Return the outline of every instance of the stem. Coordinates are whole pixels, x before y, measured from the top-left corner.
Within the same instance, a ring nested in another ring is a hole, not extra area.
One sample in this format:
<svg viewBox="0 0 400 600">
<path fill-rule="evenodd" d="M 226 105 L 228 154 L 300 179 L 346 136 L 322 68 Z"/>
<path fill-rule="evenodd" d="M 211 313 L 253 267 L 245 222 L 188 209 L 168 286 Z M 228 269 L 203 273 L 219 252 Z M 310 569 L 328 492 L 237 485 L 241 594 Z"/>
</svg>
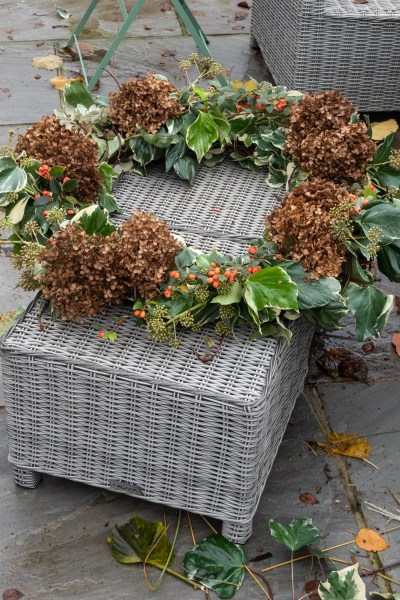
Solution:
<svg viewBox="0 0 400 600">
<path fill-rule="evenodd" d="M 170 568 L 166 568 L 165 571 L 181 580 L 190 585 L 195 589 L 199 590 L 204 591 L 204 587 L 194 581 L 190 580 L 180 573 Z M 162 570 L 165 568 L 160 566 L 158 565 L 152 565 Z"/>
<path fill-rule="evenodd" d="M 114 80 L 117 85 L 120 91 L 121 88 L 121 86 L 120 84 L 116 78 L 109 70 L 105 68 L 104 71 Z"/>
<path fill-rule="evenodd" d="M 294 581 L 294 570 L 293 553 L 293 549 L 291 552 L 291 575 L 292 593 L 292 600 L 295 600 L 295 596 Z"/>
<path fill-rule="evenodd" d="M 273 600 L 269 594 L 269 590 L 267 591 L 258 580 L 256 576 L 254 571 L 252 571 L 247 565 L 243 565 L 245 569 L 254 580 L 264 593 L 264 594 L 268 599 L 269 600 Z M 262 581 L 266 581 L 266 578 L 258 573 L 257 574 L 264 580 Z"/>
<path fill-rule="evenodd" d="M 267 587 L 270 599 L 271 600 L 273 600 L 273 592 L 270 584 L 267 579 L 263 574 L 256 570 L 249 568 L 249 572 L 250 572 L 259 577 L 260 577 L 266 586 Z"/>
</svg>

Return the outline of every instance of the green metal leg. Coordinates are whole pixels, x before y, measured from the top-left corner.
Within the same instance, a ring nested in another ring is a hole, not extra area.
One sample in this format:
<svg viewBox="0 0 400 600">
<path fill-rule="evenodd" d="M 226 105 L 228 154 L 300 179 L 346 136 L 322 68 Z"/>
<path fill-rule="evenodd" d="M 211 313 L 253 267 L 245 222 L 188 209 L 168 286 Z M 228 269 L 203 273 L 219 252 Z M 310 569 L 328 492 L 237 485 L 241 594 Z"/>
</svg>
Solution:
<svg viewBox="0 0 400 600">
<path fill-rule="evenodd" d="M 190 9 L 187 5 L 185 0 L 179 0 L 179 4 L 180 3 L 182 8 L 185 12 L 195 28 L 199 31 L 200 35 L 202 35 L 204 39 L 208 45 L 209 41 L 204 32 L 200 26 L 197 20 Z"/>
<path fill-rule="evenodd" d="M 75 42 L 75 35 L 77 39 L 87 22 L 90 16 L 98 4 L 99 0 L 92 0 L 88 8 L 81 19 L 66 45 L 67 48 L 72 46 Z"/>
<path fill-rule="evenodd" d="M 191 18 L 189 18 L 188 14 L 182 5 L 182 0 L 171 0 L 172 4 L 184 23 L 185 26 L 195 42 L 202 57 L 208 57 L 212 58 L 207 45 L 205 35 L 191 12 Z M 227 81 L 223 75 L 219 74 L 217 78 L 222 85 L 227 85 Z"/>
<path fill-rule="evenodd" d="M 120 45 L 133 21 L 142 7 L 145 0 L 138 0 L 134 6 L 129 13 L 127 18 L 118 33 L 115 39 L 107 52 L 100 63 L 95 73 L 91 79 L 88 85 L 89 92 L 91 91 L 100 78 L 103 71 L 107 66 L 112 58 L 118 46 Z"/>
</svg>

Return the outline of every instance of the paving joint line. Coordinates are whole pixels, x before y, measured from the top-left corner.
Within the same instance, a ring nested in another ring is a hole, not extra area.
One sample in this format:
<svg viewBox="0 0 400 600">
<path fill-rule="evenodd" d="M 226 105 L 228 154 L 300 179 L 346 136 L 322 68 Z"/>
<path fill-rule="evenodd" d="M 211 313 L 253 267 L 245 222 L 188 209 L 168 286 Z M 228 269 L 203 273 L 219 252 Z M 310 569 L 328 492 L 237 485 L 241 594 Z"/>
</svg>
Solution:
<svg viewBox="0 0 400 600">
<path fill-rule="evenodd" d="M 352 512 L 359 529 L 369 528 L 367 519 L 363 511 L 356 486 L 353 482 L 345 459 L 341 455 L 336 455 L 331 457 L 335 463 Z M 326 436 L 333 432 L 325 407 L 325 403 L 317 386 L 311 386 L 309 385 L 305 387 L 303 394 L 315 417 L 321 429 L 322 433 Z M 384 566 L 379 555 L 374 552 L 367 552 L 368 559 L 374 570 L 380 569 Z M 393 593 L 392 587 L 388 581 L 377 577 L 376 583 L 381 593 Z"/>
</svg>

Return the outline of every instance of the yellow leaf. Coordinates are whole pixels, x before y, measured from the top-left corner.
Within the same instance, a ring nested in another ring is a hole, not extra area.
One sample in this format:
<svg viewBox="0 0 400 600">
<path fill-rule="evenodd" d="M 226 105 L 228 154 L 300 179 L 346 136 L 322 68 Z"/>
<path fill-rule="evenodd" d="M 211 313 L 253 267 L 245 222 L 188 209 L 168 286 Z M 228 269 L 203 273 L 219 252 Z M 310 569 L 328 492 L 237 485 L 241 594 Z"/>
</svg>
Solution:
<svg viewBox="0 0 400 600">
<path fill-rule="evenodd" d="M 329 454 L 336 454 L 363 459 L 366 459 L 369 455 L 371 451 L 371 447 L 368 441 L 360 436 L 344 433 L 333 432 L 327 436 L 329 442 L 316 442 L 317 446 Z"/>
<path fill-rule="evenodd" d="M 240 88 L 245 88 L 246 92 L 250 92 L 257 88 L 257 84 L 254 81 L 250 80 L 244 82 L 240 80 L 232 80 L 233 90 L 236 91 Z"/>
<path fill-rule="evenodd" d="M 382 122 L 375 122 L 371 124 L 372 132 L 372 139 L 377 141 L 385 139 L 390 133 L 395 133 L 399 128 L 397 121 L 394 119 L 390 119 Z"/>
<path fill-rule="evenodd" d="M 48 55 L 46 56 L 36 57 L 32 59 L 32 66 L 36 68 L 50 70 L 56 69 L 60 67 L 63 63 L 63 59 L 56 55 Z"/>
<path fill-rule="evenodd" d="M 389 547 L 383 537 L 373 530 L 364 528 L 360 530 L 357 535 L 355 541 L 358 547 L 367 551 L 377 552 L 385 550 Z"/>
<path fill-rule="evenodd" d="M 83 77 L 79 77 L 74 79 L 69 79 L 63 76 L 57 76 L 49 80 L 51 84 L 51 85 L 58 90 L 63 90 L 66 84 L 75 81 L 83 81 Z"/>
</svg>

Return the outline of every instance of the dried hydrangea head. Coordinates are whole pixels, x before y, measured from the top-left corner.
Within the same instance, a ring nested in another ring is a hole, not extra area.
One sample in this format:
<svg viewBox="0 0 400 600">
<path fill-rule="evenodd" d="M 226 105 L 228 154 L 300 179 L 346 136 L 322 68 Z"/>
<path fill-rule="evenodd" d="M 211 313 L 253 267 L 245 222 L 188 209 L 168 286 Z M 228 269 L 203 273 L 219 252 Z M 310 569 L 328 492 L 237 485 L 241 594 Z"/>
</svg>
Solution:
<svg viewBox="0 0 400 600">
<path fill-rule="evenodd" d="M 138 126 L 147 132 L 154 133 L 169 119 L 177 116 L 182 112 L 182 108 L 175 98 L 171 98 L 170 94 L 177 89 L 168 81 L 151 74 L 145 77 L 139 77 L 124 84 L 119 91 L 110 94 L 110 116 L 127 135 L 135 132 Z"/>
<path fill-rule="evenodd" d="M 98 149 L 97 144 L 90 138 L 74 130 L 69 130 L 62 126 L 56 116 L 45 116 L 32 126 L 28 128 L 24 135 L 19 136 L 16 148 L 17 153 L 25 151 L 28 156 L 44 162 L 51 167 L 56 166 L 65 167 L 68 177 L 79 180 L 80 182 L 74 193 L 79 200 L 91 203 L 96 201 L 103 184 L 102 178 L 99 174 Z"/>
<path fill-rule="evenodd" d="M 176 256 L 180 249 L 180 245 L 172 235 L 164 221 L 159 220 L 152 214 L 138 210 L 133 214 L 131 218 L 123 223 L 121 227 L 121 237 L 119 245 L 119 259 L 120 269 L 125 268 L 127 286 L 131 291 L 135 286 L 143 298 L 151 298 L 158 293 L 160 285 L 164 279 L 166 274 L 173 264 Z"/>
<path fill-rule="evenodd" d="M 309 172 L 311 177 L 316 177 L 330 179 L 336 181 L 342 179 L 353 181 L 361 179 L 364 175 L 367 163 L 372 160 L 377 146 L 368 138 L 366 127 L 363 123 L 350 123 L 351 115 L 357 111 L 354 105 L 336 91 L 329 91 L 322 94 L 307 94 L 292 110 L 285 148 L 286 152 L 292 155 L 294 162 L 304 170 Z"/>
<path fill-rule="evenodd" d="M 269 231 L 270 239 L 285 251 L 286 257 L 301 261 L 306 270 L 311 271 L 311 277 L 317 279 L 321 276 L 339 277 L 346 254 L 345 242 L 342 238 L 334 235 L 335 223 L 335 216 L 332 209 L 349 198 L 346 188 L 332 182 L 319 179 L 301 184 L 285 195 L 282 205 L 266 217 L 266 224 Z M 352 216 L 357 214 L 354 209 Z"/>
<path fill-rule="evenodd" d="M 365 124 L 361 123 L 349 124 L 328 132 L 324 131 L 315 133 L 311 132 L 303 139 L 299 147 L 299 153 L 295 160 L 302 169 L 308 171 L 311 177 L 315 177 L 338 181 L 343 179 L 350 182 L 359 181 L 365 174 L 367 164 L 372 161 L 376 150 L 375 143 L 368 138 Z"/>
<path fill-rule="evenodd" d="M 121 287 L 118 252 L 119 234 L 115 232 L 106 237 L 95 235 L 90 236 L 76 223 L 70 223 L 63 229 L 53 235 L 48 241 L 45 249 L 38 259 L 45 266 L 45 272 L 39 279 L 40 286 L 44 299 L 49 301 L 59 311 L 61 319 L 80 319 L 87 316 L 93 316 L 102 312 L 106 306 L 116 303 L 121 303 L 126 295 L 126 288 Z"/>
</svg>

